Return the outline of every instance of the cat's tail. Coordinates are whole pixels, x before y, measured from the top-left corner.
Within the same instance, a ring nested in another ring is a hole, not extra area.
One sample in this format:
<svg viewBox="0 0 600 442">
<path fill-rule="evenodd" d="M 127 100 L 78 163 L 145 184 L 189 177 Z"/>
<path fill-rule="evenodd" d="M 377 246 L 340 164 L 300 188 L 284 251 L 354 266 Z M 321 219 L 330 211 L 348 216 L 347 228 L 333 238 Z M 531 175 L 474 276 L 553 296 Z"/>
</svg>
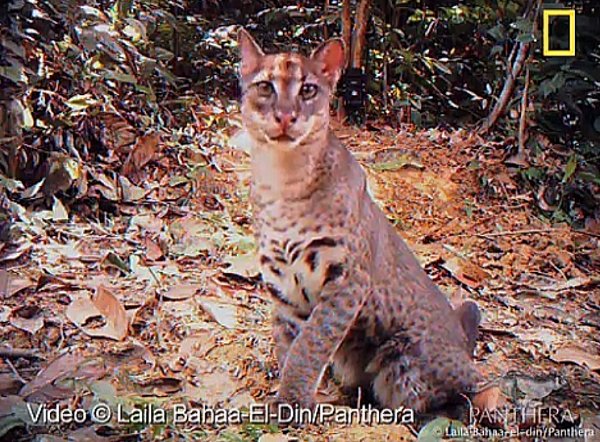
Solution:
<svg viewBox="0 0 600 442">
<path fill-rule="evenodd" d="M 467 301 L 462 303 L 456 311 L 460 322 L 467 338 L 467 347 L 469 354 L 473 353 L 478 335 L 478 329 L 481 319 L 481 314 L 477 304 L 471 301 Z"/>
</svg>

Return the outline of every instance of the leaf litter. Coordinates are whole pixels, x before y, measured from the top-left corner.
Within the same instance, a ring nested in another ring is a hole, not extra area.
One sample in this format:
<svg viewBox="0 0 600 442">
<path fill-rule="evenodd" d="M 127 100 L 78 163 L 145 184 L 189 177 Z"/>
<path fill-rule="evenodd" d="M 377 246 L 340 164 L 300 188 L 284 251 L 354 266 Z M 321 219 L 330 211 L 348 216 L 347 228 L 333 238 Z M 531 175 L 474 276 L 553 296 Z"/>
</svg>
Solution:
<svg viewBox="0 0 600 442">
<path fill-rule="evenodd" d="M 21 425 L 24 401 L 41 404 L 79 399 L 87 403 L 105 397 L 131 408 L 160 398 L 161 408 L 184 399 L 198 404 L 240 406 L 266 401 L 278 387 L 277 369 L 270 332 L 269 295 L 260 288 L 247 191 L 248 154 L 224 144 L 228 136 L 212 123 L 201 135 L 218 138 L 219 152 L 184 153 L 200 170 L 215 162 L 223 166 L 195 176 L 171 151 L 175 134 L 164 131 L 132 138 L 130 125 L 116 117 L 107 133 L 114 150 L 112 170 L 90 170 L 88 195 L 114 208 L 109 222 L 83 216 L 63 199 L 60 189 L 81 179 L 81 171 L 57 158 L 55 168 L 74 172 L 58 173 L 51 184 L 40 183 L 25 196 L 51 195 L 51 211 L 13 209 L 20 238 L 0 250 L 0 338 L 16 349 L 33 349 L 49 361 L 31 359 L 13 365 L 26 382 L 15 397 L 13 380 L 4 382 L 11 392 L 0 401 L 0 434 L 9 425 Z M 598 331 L 595 320 L 600 304 L 597 282 L 600 272 L 583 260 L 583 252 L 599 246 L 595 236 L 579 236 L 567 227 L 541 221 L 528 206 L 514 202 L 531 196 L 517 194 L 510 173 L 498 166 L 493 149 L 484 150 L 464 133 L 406 132 L 396 135 L 334 126 L 368 171 L 370 187 L 387 216 L 418 256 L 427 272 L 445 292 L 478 302 L 484 317 L 474 359 L 493 377 L 506 380 L 519 373 L 517 384 L 521 394 L 549 405 L 567 406 L 583 415 L 595 416 L 594 394 L 600 395 L 600 389 L 592 381 L 598 370 Z M 415 440 L 418 433 L 402 425 L 378 426 L 357 425 L 294 429 L 285 434 L 263 430 L 258 440 L 366 440 Z M 508 381 L 500 383 L 502 390 L 491 390 L 480 400 L 498 404 L 500 396 L 514 402 Z M 71 439 L 98 437 L 93 426 L 67 430 Z M 434 429 L 458 424 L 436 420 L 420 429 L 422 441 Z M 71 102 L 82 112 L 98 105 L 91 96 Z M 224 440 L 220 429 L 204 428 L 206 440 Z M 57 332 L 57 346 L 46 346 L 39 336 Z M 481 190 L 482 175 L 503 191 Z M 147 424 L 138 430 L 148 440 L 157 428 Z M 465 167 L 478 154 L 479 169 Z M 344 397 L 328 384 L 328 397 Z M 108 425 L 116 433 L 126 431 L 113 421 Z M 0 375 L 15 374 L 0 364 Z M 242 434 L 242 428 L 235 426 L 226 431 Z M 244 147 L 243 134 L 236 141 Z"/>
</svg>

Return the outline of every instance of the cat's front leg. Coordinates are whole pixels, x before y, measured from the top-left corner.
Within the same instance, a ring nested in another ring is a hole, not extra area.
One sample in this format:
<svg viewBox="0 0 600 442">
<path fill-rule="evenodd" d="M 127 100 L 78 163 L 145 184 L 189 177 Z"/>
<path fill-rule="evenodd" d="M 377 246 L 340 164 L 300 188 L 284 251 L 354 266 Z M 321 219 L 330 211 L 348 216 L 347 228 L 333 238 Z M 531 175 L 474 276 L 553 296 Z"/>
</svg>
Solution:
<svg viewBox="0 0 600 442">
<path fill-rule="evenodd" d="M 292 343 L 299 333 L 301 327 L 300 320 L 292 317 L 290 313 L 279 311 L 276 308 L 273 314 L 272 334 L 275 345 L 275 353 L 278 363 L 280 372 L 282 370 L 285 362 L 285 360 Z"/>
<path fill-rule="evenodd" d="M 327 287 L 322 295 L 321 300 L 313 309 L 310 316 L 293 342 L 286 357 L 281 376 L 281 382 L 276 402 L 310 408 L 315 406 L 315 395 L 323 375 L 327 367 L 352 326 L 367 296 L 367 287 L 363 284 L 355 284 L 351 281 L 347 281 L 342 287 Z"/>
</svg>

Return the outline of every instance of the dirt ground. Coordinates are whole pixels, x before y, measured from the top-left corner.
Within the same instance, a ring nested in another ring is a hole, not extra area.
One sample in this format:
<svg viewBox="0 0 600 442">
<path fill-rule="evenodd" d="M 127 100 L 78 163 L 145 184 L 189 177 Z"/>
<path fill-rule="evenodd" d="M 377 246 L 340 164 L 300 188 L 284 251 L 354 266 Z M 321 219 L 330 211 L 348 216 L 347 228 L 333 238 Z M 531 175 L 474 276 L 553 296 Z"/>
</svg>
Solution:
<svg viewBox="0 0 600 442">
<path fill-rule="evenodd" d="M 177 402 L 195 406 L 238 408 L 263 402 L 278 389 L 278 373 L 270 337 L 270 300 L 261 288 L 253 256 L 252 217 L 248 199 L 248 156 L 244 151 L 227 144 L 227 132 L 211 140 L 213 155 L 182 156 L 167 142 L 153 161 L 125 177 L 88 171 L 102 207 L 95 208 L 84 202 L 69 206 L 53 201 L 21 212 L 16 226 L 21 232 L 11 244 L 0 246 L 0 403 L 0 440 L 62 440 L 85 441 L 136 440 L 277 441 L 294 440 L 333 441 L 401 441 L 437 439 L 418 423 L 411 425 L 334 424 L 285 430 L 266 424 L 217 424 L 209 426 L 143 422 L 67 423 L 48 425 L 32 422 L 24 401 L 88 411 L 101 402 L 130 411 L 137 405 L 167 409 Z M 600 224 L 579 232 L 563 223 L 550 223 L 549 215 L 536 208 L 535 192 L 518 185 L 518 176 L 505 165 L 503 147 L 464 132 L 396 130 L 383 126 L 360 129 L 339 126 L 334 130 L 367 170 L 373 195 L 434 280 L 453 302 L 471 298 L 484 313 L 474 359 L 501 387 L 506 397 L 499 402 L 515 409 L 526 405 L 560 409 L 584 427 L 595 430 L 595 440 L 600 440 Z M 320 394 L 328 402 L 340 399 L 334 383 L 326 381 Z M 523 436 L 502 439 L 525 440 Z"/>
</svg>

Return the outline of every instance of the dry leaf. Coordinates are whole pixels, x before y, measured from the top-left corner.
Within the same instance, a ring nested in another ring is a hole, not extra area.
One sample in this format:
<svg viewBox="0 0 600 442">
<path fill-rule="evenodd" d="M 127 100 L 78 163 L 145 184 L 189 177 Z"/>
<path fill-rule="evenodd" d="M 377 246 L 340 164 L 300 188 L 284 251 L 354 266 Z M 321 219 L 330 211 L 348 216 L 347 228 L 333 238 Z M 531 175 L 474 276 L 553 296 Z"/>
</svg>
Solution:
<svg viewBox="0 0 600 442">
<path fill-rule="evenodd" d="M 162 250 L 159 245 L 154 242 L 150 238 L 146 237 L 144 242 L 146 250 L 146 258 L 152 261 L 159 260 L 164 255 Z"/>
<path fill-rule="evenodd" d="M 476 288 L 480 287 L 482 283 L 489 278 L 489 274 L 477 265 L 465 259 L 455 256 L 445 261 L 445 262 L 442 266 L 447 270 L 459 281 L 472 288 Z"/>
<path fill-rule="evenodd" d="M 0 298 L 3 298 L 8 297 L 9 275 L 4 269 L 0 269 Z M 2 244 L 0 243 L 0 245 L 4 245 Z"/>
<path fill-rule="evenodd" d="M 261 435 L 257 442 L 287 442 L 291 440 L 288 436 L 282 433 L 278 433 L 274 434 L 270 433 L 266 433 L 262 435 Z"/>
<path fill-rule="evenodd" d="M 246 254 L 244 255 L 230 256 L 223 260 L 230 266 L 223 270 L 223 274 L 234 274 L 249 279 L 257 277 L 260 275 L 259 263 L 255 254 Z"/>
<path fill-rule="evenodd" d="M 35 305 L 27 305 L 21 306 L 13 310 L 9 320 L 10 324 L 15 327 L 33 334 L 37 333 L 44 325 L 44 318 L 39 307 Z"/>
<path fill-rule="evenodd" d="M 67 307 L 66 316 L 83 330 L 87 334 L 93 337 L 104 337 L 116 340 L 122 340 L 127 336 L 128 328 L 128 322 L 125 310 L 117 298 L 103 286 L 99 286 L 95 294 L 92 298 L 85 296 L 76 299 Z M 89 319 L 97 316 L 103 316 L 105 323 L 101 328 L 95 328 L 85 325 Z"/>
<path fill-rule="evenodd" d="M 500 388 L 496 386 L 492 386 L 476 394 L 472 399 L 472 403 L 475 408 L 481 410 L 486 410 L 491 411 L 497 409 L 499 405 L 501 405 L 502 394 Z"/>
<path fill-rule="evenodd" d="M 14 260 L 19 258 L 32 247 L 30 243 L 21 243 L 17 249 L 0 256 L 0 262 L 2 262 Z"/>
<path fill-rule="evenodd" d="M 9 321 L 11 325 L 17 328 L 30 333 L 33 334 L 37 333 L 44 325 L 44 320 L 42 316 L 37 316 L 33 318 L 24 318 L 17 316 L 12 316 Z"/>
<path fill-rule="evenodd" d="M 53 221 L 57 222 L 68 221 L 69 217 L 67 210 L 60 200 L 54 196 L 54 201 L 52 209 L 52 217 Z"/>
<path fill-rule="evenodd" d="M 227 372 L 220 370 L 214 372 L 205 374 L 200 377 L 198 381 L 198 385 L 194 385 L 186 383 L 184 391 L 185 395 L 194 400 L 200 400 L 213 407 L 223 403 L 233 397 L 235 391 L 240 388 Z"/>
<path fill-rule="evenodd" d="M 141 170 L 141 168 L 153 159 L 158 150 L 160 138 L 159 134 L 155 133 L 140 137 L 133 147 L 122 168 L 122 173 L 127 176 L 131 175 L 134 172 Z"/>
<path fill-rule="evenodd" d="M 0 396 L 5 396 L 15 394 L 17 394 L 19 390 L 23 384 L 13 373 L 0 373 Z"/>
<path fill-rule="evenodd" d="M 171 300 L 183 300 L 188 299 L 194 296 L 203 286 L 199 284 L 182 284 L 169 288 L 165 293 L 161 295 L 164 299 Z"/>
<path fill-rule="evenodd" d="M 179 352 L 180 356 L 185 358 L 192 356 L 203 358 L 210 349 L 210 348 L 214 346 L 216 341 L 215 335 L 211 330 L 202 329 L 197 331 L 194 335 L 188 336 L 181 342 Z"/>
<path fill-rule="evenodd" d="M 36 283 L 30 279 L 26 277 L 12 277 L 11 274 L 2 270 L 3 274 L 0 277 L 0 298 L 7 298 L 11 297 L 15 295 L 23 290 L 36 286 Z"/>
<path fill-rule="evenodd" d="M 588 368 L 593 371 L 600 370 L 600 355 L 595 354 L 581 347 L 574 345 L 570 345 L 558 349 L 550 356 L 553 361 L 560 362 L 572 362 L 578 365 Z"/>
<path fill-rule="evenodd" d="M 36 398 L 62 398 L 72 396 L 72 387 L 67 387 L 63 385 L 59 385 L 57 381 L 67 378 L 88 379 L 98 379 L 106 374 L 106 370 L 99 359 L 89 358 L 78 352 L 64 354 L 55 359 L 30 382 L 24 386 L 18 394 L 24 398 L 32 396 Z"/>
<path fill-rule="evenodd" d="M 234 305 L 204 298 L 199 300 L 199 303 L 204 311 L 205 311 L 216 321 L 221 325 L 227 328 L 235 328 L 238 326 L 237 313 L 237 309 Z"/>
<path fill-rule="evenodd" d="M 141 187 L 132 184 L 126 177 L 122 176 L 118 178 L 122 189 L 123 201 L 128 202 L 133 202 L 138 201 L 145 197 L 147 190 Z"/>
<path fill-rule="evenodd" d="M 564 386 L 564 381 L 554 376 L 550 376 L 545 379 L 536 379 L 526 376 L 517 376 L 516 381 L 518 389 L 523 393 L 527 399 L 534 399 L 539 400 L 544 398 L 551 394 L 553 391 L 558 390 Z"/>
<path fill-rule="evenodd" d="M 0 305 L 0 323 L 7 322 L 9 321 L 11 310 L 9 307 Z"/>
<path fill-rule="evenodd" d="M 182 380 L 176 378 L 170 377 L 160 377 L 156 378 L 150 379 L 142 385 L 143 390 L 148 394 L 159 397 L 165 397 L 181 391 L 182 387 Z"/>
</svg>

